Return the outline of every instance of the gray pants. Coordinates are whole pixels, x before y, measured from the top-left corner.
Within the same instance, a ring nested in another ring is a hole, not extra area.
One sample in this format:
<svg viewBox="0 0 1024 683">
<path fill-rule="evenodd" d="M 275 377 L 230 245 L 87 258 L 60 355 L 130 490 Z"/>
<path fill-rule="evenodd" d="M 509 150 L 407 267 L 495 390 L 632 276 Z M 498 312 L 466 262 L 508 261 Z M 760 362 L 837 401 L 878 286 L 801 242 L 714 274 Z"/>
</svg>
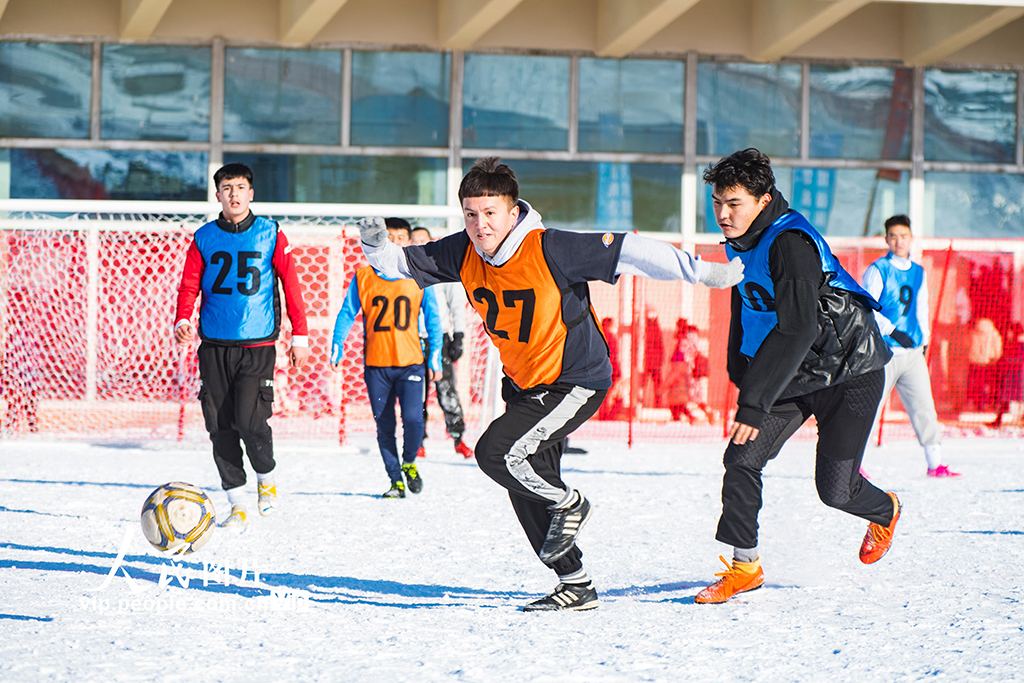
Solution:
<svg viewBox="0 0 1024 683">
<path fill-rule="evenodd" d="M 885 367 L 885 386 L 876 421 L 887 398 L 894 387 L 895 387 L 907 412 L 920 444 L 927 449 L 938 446 L 941 441 L 941 426 L 938 420 L 931 389 L 927 365 L 922 348 L 917 348 L 907 353 L 894 356 Z"/>
</svg>

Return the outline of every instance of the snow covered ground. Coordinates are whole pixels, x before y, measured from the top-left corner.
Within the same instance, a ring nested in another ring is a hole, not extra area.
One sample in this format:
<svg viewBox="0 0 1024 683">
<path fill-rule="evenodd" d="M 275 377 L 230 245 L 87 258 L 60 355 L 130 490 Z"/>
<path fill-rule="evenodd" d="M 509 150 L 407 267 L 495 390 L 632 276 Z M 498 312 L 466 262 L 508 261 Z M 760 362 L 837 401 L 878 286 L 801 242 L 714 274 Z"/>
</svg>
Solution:
<svg viewBox="0 0 1024 683">
<path fill-rule="evenodd" d="M 592 498 L 596 511 L 579 543 L 600 595 L 600 609 L 579 613 L 522 613 L 519 606 L 550 591 L 557 581 L 532 554 L 503 492 L 446 443 L 428 442 L 428 458 L 421 460 L 424 493 L 397 502 L 378 499 L 388 482 L 370 436 L 357 439 L 355 454 L 325 443 L 279 442 L 277 482 L 283 505 L 276 516 L 256 519 L 240 533 L 217 528 L 210 542 L 176 569 L 142 538 L 138 516 L 144 499 L 160 483 L 182 479 L 207 489 L 223 519 L 228 509 L 206 444 L 0 441 L 0 681 L 798 681 L 1011 680 L 1019 678 L 1024 657 L 1024 441 L 985 439 L 947 440 L 946 460 L 965 475 L 955 480 L 928 480 L 921 451 L 912 441 L 869 450 L 864 466 L 877 484 L 899 493 L 905 507 L 892 551 L 876 565 L 862 566 L 856 555 L 866 524 L 818 503 L 814 488 L 812 443 L 791 443 L 766 471 L 761 547 L 766 587 L 719 606 L 694 604 L 693 596 L 713 579 L 728 549 L 713 540 L 720 504 L 721 445 L 675 446 L 573 442 L 590 454 L 563 458 L 565 478 Z M 127 530 L 131 532 L 122 561 L 116 559 Z"/>
</svg>

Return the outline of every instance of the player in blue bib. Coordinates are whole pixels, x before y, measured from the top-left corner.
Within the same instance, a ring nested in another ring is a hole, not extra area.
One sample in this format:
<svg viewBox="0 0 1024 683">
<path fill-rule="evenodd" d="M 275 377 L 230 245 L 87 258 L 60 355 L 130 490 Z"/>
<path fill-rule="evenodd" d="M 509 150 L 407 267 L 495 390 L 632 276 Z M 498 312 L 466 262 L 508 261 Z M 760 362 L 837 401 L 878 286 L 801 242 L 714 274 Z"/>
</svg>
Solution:
<svg viewBox="0 0 1024 683">
<path fill-rule="evenodd" d="M 817 418 L 818 439 L 814 482 L 824 504 L 869 521 L 868 530 L 860 549 L 861 562 L 875 563 L 889 549 L 900 506 L 896 496 L 877 488 L 860 475 L 859 467 L 884 385 L 884 366 L 891 356 L 871 313 L 878 305 L 843 268 L 824 239 L 800 213 L 792 211 L 777 188 L 768 157 L 752 148 L 725 157 L 703 174 L 711 187 L 716 220 L 726 238 L 726 256 L 743 260 L 744 279 L 732 289 L 732 313 L 728 350 L 728 372 L 739 391 L 736 413 L 724 459 L 723 508 L 716 539 L 733 547 L 733 559 L 719 580 L 696 595 L 696 603 L 722 603 L 737 594 L 758 588 L 765 582 L 758 552 L 758 514 L 762 504 L 762 469 L 810 416 Z"/>
<path fill-rule="evenodd" d="M 894 356 L 885 369 L 885 385 L 879 410 L 895 386 L 925 453 L 928 467 L 927 476 L 942 478 L 960 476 L 941 463 L 941 429 L 933 399 L 925 352 L 929 339 L 929 314 L 927 280 L 924 268 L 910 259 L 910 251 L 913 238 L 909 216 L 896 214 L 885 221 L 885 239 L 890 251 L 867 268 L 863 280 L 865 289 L 881 303 L 881 310 L 876 313 L 876 320 Z"/>
</svg>

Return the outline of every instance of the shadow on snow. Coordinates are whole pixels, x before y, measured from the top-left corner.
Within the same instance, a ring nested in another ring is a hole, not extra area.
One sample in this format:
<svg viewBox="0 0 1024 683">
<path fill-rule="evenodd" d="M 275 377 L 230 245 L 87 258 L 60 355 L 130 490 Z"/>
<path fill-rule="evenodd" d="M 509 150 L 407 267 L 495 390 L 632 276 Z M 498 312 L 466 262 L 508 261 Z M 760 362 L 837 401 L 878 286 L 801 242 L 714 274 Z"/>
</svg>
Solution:
<svg viewBox="0 0 1024 683">
<path fill-rule="evenodd" d="M 271 590 L 283 588 L 315 592 L 310 601 L 327 603 L 332 602 L 356 603 L 407 608 L 446 606 L 456 605 L 468 600 L 477 605 L 476 599 L 518 599 L 527 597 L 526 593 L 511 591 L 499 591 L 443 585 L 409 584 L 390 580 L 291 573 L 261 573 L 260 577 L 263 587 L 219 583 L 212 580 L 204 587 L 202 578 L 190 577 L 189 588 L 217 594 L 231 594 L 249 597 L 265 595 Z M 0 569 L 26 569 L 55 572 L 87 573 L 102 576 L 108 575 L 116 557 L 115 553 L 42 546 L 31 546 L 12 543 L 0 543 L 0 549 L 20 550 L 107 560 L 105 564 L 82 562 L 0 559 Z M 161 573 L 165 571 L 171 586 L 180 586 L 168 558 L 125 554 L 120 566 L 125 567 L 133 580 L 158 585 Z M 429 604 L 417 603 L 392 603 L 379 599 L 386 596 L 435 601 Z M 205 567 L 199 562 L 177 561 L 177 565 L 201 573 Z M 114 580 L 124 580 L 120 569 Z"/>
</svg>

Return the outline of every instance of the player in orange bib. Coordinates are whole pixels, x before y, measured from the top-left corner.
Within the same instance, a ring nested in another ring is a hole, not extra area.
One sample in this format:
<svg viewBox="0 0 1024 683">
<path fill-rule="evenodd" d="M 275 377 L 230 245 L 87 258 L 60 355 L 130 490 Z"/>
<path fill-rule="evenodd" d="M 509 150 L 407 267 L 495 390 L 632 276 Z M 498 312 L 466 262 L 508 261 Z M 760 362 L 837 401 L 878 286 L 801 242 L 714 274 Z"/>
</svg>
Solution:
<svg viewBox="0 0 1024 683">
<path fill-rule="evenodd" d="M 597 594 L 583 566 L 576 538 L 592 512 L 588 499 L 560 479 L 560 459 L 568 435 L 595 414 L 612 383 L 608 347 L 590 302 L 589 281 L 615 282 L 621 273 L 728 288 L 742 279 L 742 264 L 711 264 L 665 243 L 626 233 L 582 233 L 545 229 L 538 212 L 521 199 L 514 171 L 494 157 L 479 160 L 462 180 L 459 193 L 467 229 L 428 244 L 401 248 L 388 242 L 382 218 L 364 219 L 359 222 L 363 250 L 371 264 L 384 276 L 411 278 L 421 288 L 443 282 L 461 282 L 501 356 L 505 376 L 501 387 L 507 411 L 491 423 L 476 445 L 475 454 L 482 471 L 507 490 L 514 509 L 538 558 L 557 573 L 560 582 L 553 593 L 524 607 L 525 611 L 590 609 L 598 606 Z"/>
<path fill-rule="evenodd" d="M 331 368 L 337 371 L 344 354 L 344 344 L 358 313 L 362 311 L 364 322 L 364 377 L 377 430 L 377 441 L 392 487 L 383 494 L 382 498 L 404 498 L 407 491 L 418 494 L 424 485 L 415 462 L 424 429 L 423 414 L 424 388 L 435 372 L 440 372 L 441 328 L 436 301 L 431 290 L 424 291 L 412 280 L 381 278 L 370 266 L 356 270 L 335 323 L 331 356 Z M 401 461 L 397 453 L 395 406 L 396 398 L 400 406 L 403 428 L 403 448 Z M 419 319 L 423 315 L 431 350 L 427 371 L 419 334 Z M 389 238 L 399 244 L 408 244 L 408 230 L 388 229 Z"/>
</svg>

